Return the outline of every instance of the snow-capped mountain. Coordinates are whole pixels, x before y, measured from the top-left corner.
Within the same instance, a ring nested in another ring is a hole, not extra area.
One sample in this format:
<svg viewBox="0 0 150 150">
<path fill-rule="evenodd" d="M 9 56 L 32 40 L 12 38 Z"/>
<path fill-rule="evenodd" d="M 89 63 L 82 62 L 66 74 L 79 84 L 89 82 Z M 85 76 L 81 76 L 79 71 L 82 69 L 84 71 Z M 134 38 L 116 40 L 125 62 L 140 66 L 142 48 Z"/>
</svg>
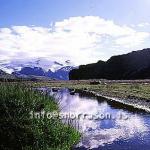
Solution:
<svg viewBox="0 0 150 150">
<path fill-rule="evenodd" d="M 36 58 L 38 59 L 33 59 L 29 60 L 31 59 L 25 60 L 19 59 L 10 61 L 2 60 L 0 62 L 0 69 L 10 74 L 10 73 L 18 71 L 21 71 L 22 68 L 27 67 L 33 68 L 36 67 L 42 68 L 43 70 L 48 71 L 49 69 L 54 72 L 63 67 L 68 66 L 74 66 L 74 64 L 69 60 L 68 60 L 64 62 L 53 61 L 45 58 Z"/>
<path fill-rule="evenodd" d="M 0 69 L 7 73 L 12 74 L 18 77 L 23 77 L 25 78 L 31 75 L 38 76 L 43 76 L 56 79 L 63 80 L 69 80 L 68 75 L 71 70 L 75 68 L 75 67 L 71 62 L 70 60 L 66 60 L 65 62 L 52 61 L 44 58 L 37 58 L 39 59 L 35 59 L 29 60 L 31 59 L 26 60 L 22 60 L 20 59 L 13 61 L 4 61 L 6 60 L 0 61 Z"/>
<path fill-rule="evenodd" d="M 70 66 L 67 66 L 63 67 L 54 72 L 54 75 L 56 79 L 63 80 L 69 80 L 69 72 L 73 69 L 75 69 L 75 67 Z"/>
<path fill-rule="evenodd" d="M 29 67 L 25 67 L 23 68 L 19 71 L 13 72 L 12 74 L 18 77 L 22 77 L 27 78 L 29 76 L 39 76 L 48 77 L 52 79 L 63 80 L 68 80 L 69 78 L 69 73 L 72 69 L 76 68 L 71 66 L 65 66 L 67 67 L 63 67 L 59 69 L 54 72 L 53 72 L 49 69 L 50 70 L 46 71 L 39 67 L 32 67 L 34 68 Z"/>
</svg>

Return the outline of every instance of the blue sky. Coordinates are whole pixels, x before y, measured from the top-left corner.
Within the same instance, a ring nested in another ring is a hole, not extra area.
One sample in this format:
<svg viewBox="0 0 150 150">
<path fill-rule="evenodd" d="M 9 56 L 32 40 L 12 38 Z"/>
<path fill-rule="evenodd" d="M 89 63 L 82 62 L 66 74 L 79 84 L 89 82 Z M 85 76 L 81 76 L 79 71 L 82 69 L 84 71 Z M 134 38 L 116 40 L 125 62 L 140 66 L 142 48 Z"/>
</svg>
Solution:
<svg viewBox="0 0 150 150">
<path fill-rule="evenodd" d="M 88 16 L 86 15 L 98 16 L 102 17 L 106 19 L 111 19 L 115 21 L 116 23 L 125 24 L 136 24 L 138 23 L 150 21 L 150 15 L 149 11 L 150 7 L 150 1 L 148 0 L 0 0 L 0 26 L 2 27 L 6 27 L 14 25 L 28 25 L 47 26 L 52 22 L 58 21 L 67 18 L 74 16 Z"/>
<path fill-rule="evenodd" d="M 0 62 L 11 63 L 14 61 L 30 61 L 37 58 L 47 59 L 45 61 L 51 60 L 58 61 L 62 63 L 66 60 L 71 60 L 72 63 L 76 65 L 91 63 L 100 60 L 106 60 L 113 55 L 121 54 L 144 48 L 150 47 L 150 12 L 149 14 L 150 6 L 150 0 L 0 0 Z M 21 54 L 22 58 L 19 57 Z"/>
</svg>

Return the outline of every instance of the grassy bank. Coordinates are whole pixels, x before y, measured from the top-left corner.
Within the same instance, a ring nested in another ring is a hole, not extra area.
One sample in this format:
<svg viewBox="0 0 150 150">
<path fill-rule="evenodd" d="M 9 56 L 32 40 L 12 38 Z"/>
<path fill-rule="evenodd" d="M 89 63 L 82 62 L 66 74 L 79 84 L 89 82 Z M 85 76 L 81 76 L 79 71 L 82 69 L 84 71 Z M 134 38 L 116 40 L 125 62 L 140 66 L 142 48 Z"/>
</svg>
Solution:
<svg viewBox="0 0 150 150">
<path fill-rule="evenodd" d="M 39 119 L 31 118 L 30 112 L 33 111 L 35 112 L 43 110 L 50 111 L 58 111 L 58 106 L 52 97 L 45 95 L 41 94 L 38 92 L 19 84 L 4 83 L 0 83 L 0 115 L 1 113 L 0 122 L 0 149 L 3 150 L 17 150 L 15 149 L 24 150 L 62 150 L 69 150 L 71 146 L 75 144 L 79 139 L 80 135 L 75 129 L 69 126 L 62 124 L 61 120 L 57 118 L 53 119 L 49 119 L 46 117 Z"/>
</svg>

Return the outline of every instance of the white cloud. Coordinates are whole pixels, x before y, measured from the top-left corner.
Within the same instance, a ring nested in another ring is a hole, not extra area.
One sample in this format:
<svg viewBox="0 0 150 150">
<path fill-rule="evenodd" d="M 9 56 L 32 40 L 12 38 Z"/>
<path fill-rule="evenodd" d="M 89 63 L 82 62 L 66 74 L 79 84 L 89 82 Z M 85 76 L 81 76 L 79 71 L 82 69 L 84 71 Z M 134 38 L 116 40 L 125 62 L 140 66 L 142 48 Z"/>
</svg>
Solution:
<svg viewBox="0 0 150 150">
<path fill-rule="evenodd" d="M 133 28 L 126 26 L 121 26 L 114 23 L 113 21 L 94 16 L 87 16 L 83 17 L 73 17 L 57 22 L 53 24 L 48 28 L 44 27 L 28 26 L 13 26 L 10 28 L 0 28 L 0 60 L 4 60 L 4 59 L 8 61 L 21 59 L 26 60 L 33 59 L 41 57 L 47 59 L 61 62 L 69 59 L 77 65 L 82 64 L 94 62 L 100 59 L 106 59 L 115 54 L 122 53 L 122 51 L 119 52 L 118 49 L 125 49 L 127 52 L 132 50 L 144 43 L 144 41 L 148 39 L 149 33 L 145 32 L 137 31 Z"/>
<path fill-rule="evenodd" d="M 142 23 L 141 23 L 137 25 L 139 27 L 143 27 L 150 26 L 150 23 L 146 22 Z"/>
<path fill-rule="evenodd" d="M 121 37 L 116 40 L 116 44 L 122 46 L 127 47 L 125 48 L 129 48 L 135 46 L 136 48 L 136 46 L 141 44 L 144 43 L 144 40 L 149 37 L 149 33 L 141 32 L 136 32 L 130 35 Z"/>
</svg>

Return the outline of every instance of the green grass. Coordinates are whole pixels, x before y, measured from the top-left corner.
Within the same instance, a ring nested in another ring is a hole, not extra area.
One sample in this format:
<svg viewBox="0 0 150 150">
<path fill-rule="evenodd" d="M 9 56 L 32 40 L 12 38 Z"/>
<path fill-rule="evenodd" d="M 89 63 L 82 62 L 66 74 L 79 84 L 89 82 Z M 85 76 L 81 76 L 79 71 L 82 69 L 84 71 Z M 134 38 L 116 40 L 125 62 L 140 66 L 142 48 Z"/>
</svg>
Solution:
<svg viewBox="0 0 150 150">
<path fill-rule="evenodd" d="M 150 100 L 150 83 L 145 84 L 143 83 L 135 83 L 133 80 L 133 83 L 123 83 L 125 84 L 119 83 L 109 83 L 103 84 L 103 83 L 96 85 L 92 85 L 90 84 L 90 80 L 86 80 L 88 81 L 62 81 L 60 82 L 56 81 L 46 82 L 28 83 L 35 87 L 55 87 L 63 87 L 75 89 L 87 89 L 90 91 L 94 91 L 101 94 L 110 96 L 115 97 L 122 98 L 126 98 L 129 96 L 134 96 L 140 98 L 142 98 Z"/>
<path fill-rule="evenodd" d="M 40 111 L 43 109 L 49 111 L 58 111 L 58 106 L 52 97 L 40 93 L 36 91 L 33 91 L 30 87 L 26 87 L 22 85 L 18 84 L 4 83 L 0 83 L 0 115 L 1 113 L 0 120 L 0 149 L 3 150 L 68 150 L 79 140 L 80 136 L 79 132 L 76 131 L 73 127 L 63 124 L 60 119 L 57 118 L 53 119 L 49 119 L 45 117 L 40 119 L 31 118 L 30 113 L 32 111 Z"/>
</svg>

